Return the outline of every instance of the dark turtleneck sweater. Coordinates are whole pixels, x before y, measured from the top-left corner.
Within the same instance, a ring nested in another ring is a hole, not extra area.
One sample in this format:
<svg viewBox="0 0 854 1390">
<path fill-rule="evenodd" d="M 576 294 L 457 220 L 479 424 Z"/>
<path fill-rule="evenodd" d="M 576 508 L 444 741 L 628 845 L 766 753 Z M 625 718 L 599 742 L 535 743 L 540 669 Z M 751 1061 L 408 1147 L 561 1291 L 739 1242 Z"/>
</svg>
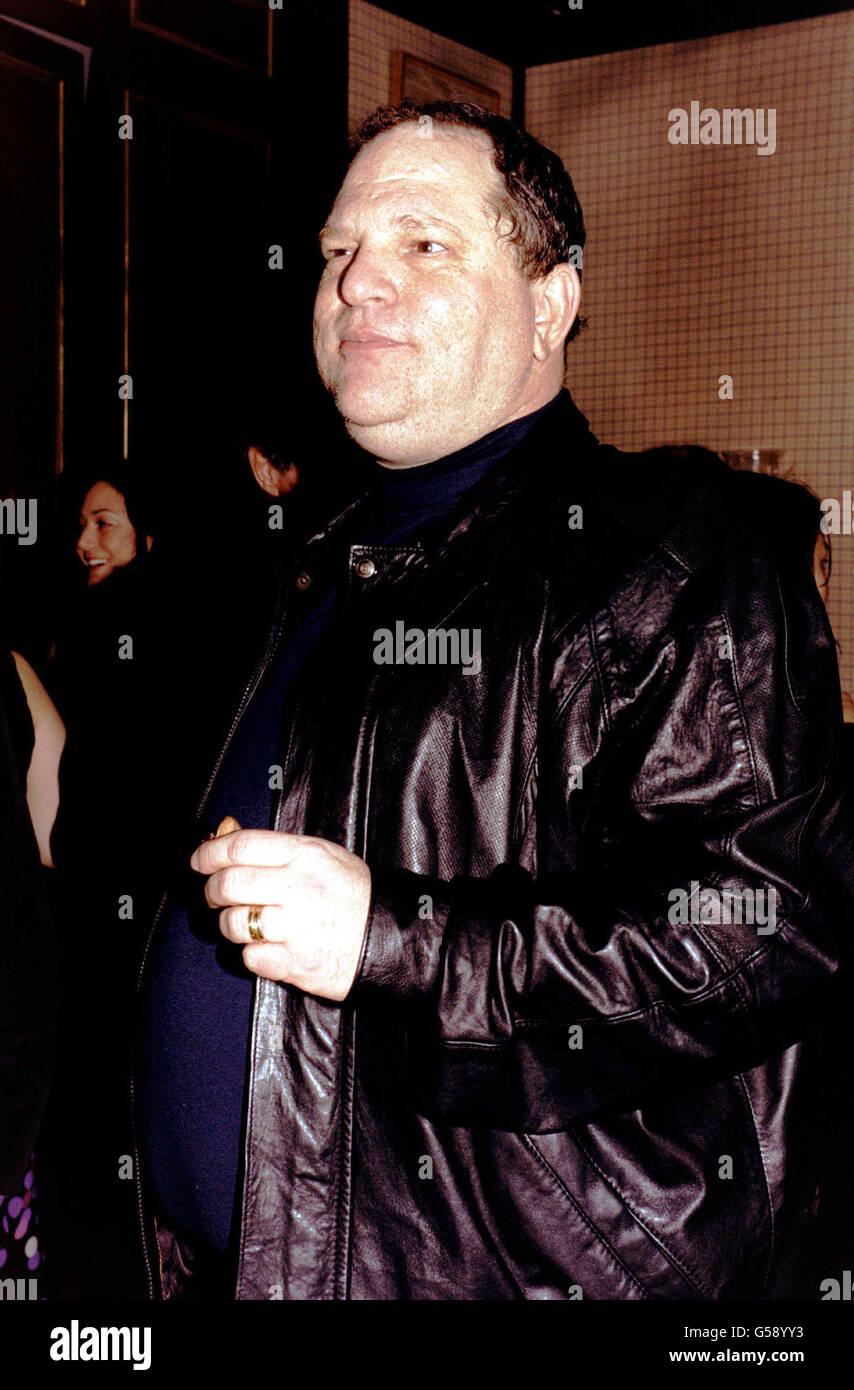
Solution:
<svg viewBox="0 0 854 1390">
<path fill-rule="evenodd" d="M 225 941 L 218 931 L 218 915 L 203 902 L 204 879 L 189 871 L 172 893 L 147 970 L 137 1072 L 139 1127 L 145 1168 L 156 1208 L 175 1229 L 223 1255 L 239 1231 L 239 1185 L 254 977 L 243 967 L 240 947 Z M 229 813 L 245 827 L 270 828 L 273 811 L 270 771 L 278 762 L 280 712 L 288 690 L 328 627 L 336 595 L 326 591 L 274 656 L 232 739 L 214 783 L 198 831 L 198 844 Z M 376 482 L 362 505 L 354 542 L 384 544 L 418 539 L 446 524 L 471 488 L 524 437 L 552 403 L 435 462 L 407 469 L 377 466 Z"/>
</svg>

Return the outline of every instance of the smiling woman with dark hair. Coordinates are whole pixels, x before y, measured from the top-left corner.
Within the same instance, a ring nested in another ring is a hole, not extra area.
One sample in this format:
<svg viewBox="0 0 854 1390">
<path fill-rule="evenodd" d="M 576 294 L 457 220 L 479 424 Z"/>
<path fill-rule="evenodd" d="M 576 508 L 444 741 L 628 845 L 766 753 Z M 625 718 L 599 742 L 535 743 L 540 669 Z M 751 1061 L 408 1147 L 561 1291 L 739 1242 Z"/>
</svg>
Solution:
<svg viewBox="0 0 854 1390">
<path fill-rule="evenodd" d="M 80 488 L 74 566 L 87 583 L 71 589 L 56 639 L 49 683 L 69 733 L 60 771 L 60 807 L 53 843 L 63 917 L 71 930 L 62 937 L 59 1065 L 51 1116 L 51 1172 L 60 1226 L 54 1245 L 60 1280 L 91 1297 L 133 1292 L 134 1223 L 129 1187 L 93 1165 L 93 1155 L 119 1155 L 130 1150 L 127 1092 L 130 1006 L 137 959 L 137 933 L 150 889 L 135 851 L 153 794 L 154 764 L 150 714 L 155 663 L 153 653 L 155 579 L 149 554 L 153 537 L 145 500 L 132 478 L 108 470 Z M 81 954 L 73 947 L 73 927 L 81 915 L 111 942 L 111 960 L 102 967 L 96 953 Z M 85 903 L 80 900 L 80 872 L 90 864 Z M 78 1152 L 70 1136 L 85 1131 L 87 1148 Z"/>
<path fill-rule="evenodd" d="M 50 690 L 69 729 L 69 746 L 63 765 L 63 781 L 67 783 L 72 767 L 80 771 L 80 786 L 67 787 L 63 808 L 75 802 L 83 785 L 93 786 L 92 761 L 104 745 L 122 739 L 128 729 L 134 731 L 138 720 L 141 682 L 148 657 L 150 577 L 148 557 L 153 541 L 145 504 L 133 480 L 102 471 L 80 494 L 75 552 L 88 577 L 85 589 L 72 588 L 58 627 L 50 676 Z"/>
<path fill-rule="evenodd" d="M 134 485 L 124 480 L 102 476 L 89 487 L 82 502 L 78 521 L 80 532 L 77 544 L 77 555 L 87 570 L 89 586 L 97 584 L 151 551 L 152 541 L 142 499 L 138 496 Z"/>
</svg>

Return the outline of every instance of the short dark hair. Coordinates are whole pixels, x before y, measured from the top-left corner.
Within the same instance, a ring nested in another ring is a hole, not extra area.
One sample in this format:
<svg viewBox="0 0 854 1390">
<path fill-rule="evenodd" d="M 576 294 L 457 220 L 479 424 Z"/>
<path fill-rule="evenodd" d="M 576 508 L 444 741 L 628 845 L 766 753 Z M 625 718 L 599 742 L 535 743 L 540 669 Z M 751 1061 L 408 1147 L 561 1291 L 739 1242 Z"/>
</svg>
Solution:
<svg viewBox="0 0 854 1390">
<path fill-rule="evenodd" d="M 516 247 L 521 271 L 530 281 L 542 277 L 558 265 L 569 261 L 573 252 L 583 249 L 586 235 L 581 208 L 570 176 L 559 157 L 525 130 L 505 118 L 469 102 L 445 100 L 416 102 L 407 99 L 397 105 L 377 108 L 360 123 L 350 140 L 350 164 L 371 139 L 400 125 L 428 118 L 436 124 L 486 133 L 492 144 L 495 169 L 502 176 L 505 192 L 496 213 L 509 219 L 511 226 L 508 238 Z M 575 337 L 585 321 L 576 317 L 566 342 Z"/>
</svg>

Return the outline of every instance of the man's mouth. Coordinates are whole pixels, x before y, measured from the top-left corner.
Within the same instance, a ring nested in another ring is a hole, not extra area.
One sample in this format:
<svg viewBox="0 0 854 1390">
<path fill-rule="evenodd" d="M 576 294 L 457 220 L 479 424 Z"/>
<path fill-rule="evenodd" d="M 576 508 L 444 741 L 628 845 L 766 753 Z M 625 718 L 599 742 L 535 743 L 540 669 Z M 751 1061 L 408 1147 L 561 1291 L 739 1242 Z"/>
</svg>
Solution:
<svg viewBox="0 0 854 1390">
<path fill-rule="evenodd" d="M 88 559 L 84 561 L 84 565 L 91 570 L 105 566 L 109 563 L 107 560 L 99 559 Z"/>
<path fill-rule="evenodd" d="M 351 331 L 342 336 L 340 343 L 340 351 L 344 351 L 356 353 L 366 353 L 405 346 L 406 344 L 385 335 L 376 333 Z"/>
</svg>

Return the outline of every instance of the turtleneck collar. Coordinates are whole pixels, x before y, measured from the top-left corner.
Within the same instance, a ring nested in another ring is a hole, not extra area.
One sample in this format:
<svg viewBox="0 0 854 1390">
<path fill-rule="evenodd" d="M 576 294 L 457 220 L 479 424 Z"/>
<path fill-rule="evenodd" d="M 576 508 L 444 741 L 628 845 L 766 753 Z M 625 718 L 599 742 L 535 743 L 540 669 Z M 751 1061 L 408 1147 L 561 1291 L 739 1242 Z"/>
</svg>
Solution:
<svg viewBox="0 0 854 1390">
<path fill-rule="evenodd" d="M 375 464 L 376 483 L 373 492 L 376 528 L 383 533 L 383 540 L 397 539 L 451 515 L 464 495 L 486 474 L 495 463 L 516 446 L 538 420 L 555 406 L 560 397 L 560 392 L 544 406 L 491 432 L 463 448 L 433 462 L 410 468 L 391 468 Z"/>
</svg>

